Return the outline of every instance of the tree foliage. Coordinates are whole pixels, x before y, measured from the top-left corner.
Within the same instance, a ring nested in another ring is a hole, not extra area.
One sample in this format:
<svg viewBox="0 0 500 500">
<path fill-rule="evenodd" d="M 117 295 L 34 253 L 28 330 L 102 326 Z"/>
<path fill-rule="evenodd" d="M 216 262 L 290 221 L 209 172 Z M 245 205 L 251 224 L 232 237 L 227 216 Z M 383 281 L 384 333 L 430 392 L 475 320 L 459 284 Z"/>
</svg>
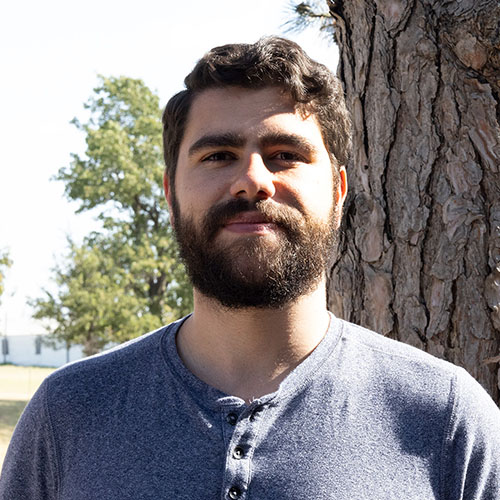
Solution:
<svg viewBox="0 0 500 500">
<path fill-rule="evenodd" d="M 0 250 L 0 299 L 4 291 L 4 285 L 5 273 L 6 269 L 10 267 L 12 265 L 12 261 L 9 257 L 9 253 L 8 251 L 4 249 L 5 250 Z"/>
<path fill-rule="evenodd" d="M 298 3 L 295 1 L 291 1 L 288 7 L 287 20 L 283 25 L 286 31 L 291 32 L 301 32 L 311 27 L 319 30 L 320 34 L 324 34 L 327 41 L 334 41 L 334 21 L 324 0 L 310 0 Z"/>
<path fill-rule="evenodd" d="M 103 230 L 89 235 L 80 247 L 70 242 L 70 251 L 65 264 L 55 269 L 55 281 L 60 289 L 55 296 L 45 291 L 45 297 L 34 301 L 35 317 L 55 320 L 56 326 L 49 328 L 55 339 L 85 344 L 87 353 L 95 352 L 108 342 L 119 342 L 136 336 L 187 313 L 192 307 L 191 289 L 182 266 L 177 257 L 176 248 L 162 191 L 162 178 L 163 168 L 159 98 L 140 80 L 122 77 L 116 78 L 101 78 L 94 94 L 85 106 L 91 115 L 86 123 L 72 121 L 86 136 L 86 152 L 84 156 L 73 154 L 71 164 L 58 172 L 56 179 L 64 182 L 66 197 L 79 203 L 78 212 L 92 210 L 102 222 Z"/>
<path fill-rule="evenodd" d="M 95 354 L 109 343 L 122 341 L 132 338 L 141 332 L 156 328 L 161 325 L 160 318 L 151 313 L 147 298 L 138 296 L 130 285 L 130 277 L 128 271 L 116 265 L 113 254 L 100 246 L 87 244 L 80 247 L 72 243 L 65 264 L 58 266 L 54 271 L 58 290 L 55 296 L 46 290 L 44 298 L 36 299 L 33 303 L 36 309 L 35 317 L 40 319 L 49 318 L 53 320 L 50 328 L 53 340 L 69 344 L 81 344 L 86 355 Z"/>
</svg>

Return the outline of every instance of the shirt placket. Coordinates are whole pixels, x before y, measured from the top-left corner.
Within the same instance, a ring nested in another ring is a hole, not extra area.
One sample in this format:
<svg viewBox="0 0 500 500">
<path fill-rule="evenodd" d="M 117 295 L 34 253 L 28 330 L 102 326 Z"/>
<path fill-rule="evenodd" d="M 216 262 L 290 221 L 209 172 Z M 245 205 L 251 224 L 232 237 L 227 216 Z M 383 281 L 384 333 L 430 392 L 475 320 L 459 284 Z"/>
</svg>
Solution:
<svg viewBox="0 0 500 500">
<path fill-rule="evenodd" d="M 255 402 L 245 409 L 225 409 L 223 416 L 226 428 L 224 434 L 231 437 L 227 446 L 225 467 L 221 498 L 224 500 L 242 500 L 248 497 L 248 491 L 251 479 L 251 466 L 260 424 L 266 409 L 266 404 Z"/>
</svg>

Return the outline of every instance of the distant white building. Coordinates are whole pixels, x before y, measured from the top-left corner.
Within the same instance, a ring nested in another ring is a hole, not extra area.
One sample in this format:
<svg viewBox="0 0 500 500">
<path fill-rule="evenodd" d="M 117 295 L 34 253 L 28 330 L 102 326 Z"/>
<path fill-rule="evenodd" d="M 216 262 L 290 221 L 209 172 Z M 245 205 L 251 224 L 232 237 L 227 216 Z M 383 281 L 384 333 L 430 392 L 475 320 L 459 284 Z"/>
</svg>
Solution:
<svg viewBox="0 0 500 500">
<path fill-rule="evenodd" d="M 47 346 L 43 341 L 44 335 L 9 335 L 0 337 L 1 347 L 1 355 L 0 362 L 26 366 L 59 367 L 69 362 L 83 358 L 82 346 L 77 345 L 72 346 L 68 349 L 63 345 L 56 348 Z"/>
</svg>

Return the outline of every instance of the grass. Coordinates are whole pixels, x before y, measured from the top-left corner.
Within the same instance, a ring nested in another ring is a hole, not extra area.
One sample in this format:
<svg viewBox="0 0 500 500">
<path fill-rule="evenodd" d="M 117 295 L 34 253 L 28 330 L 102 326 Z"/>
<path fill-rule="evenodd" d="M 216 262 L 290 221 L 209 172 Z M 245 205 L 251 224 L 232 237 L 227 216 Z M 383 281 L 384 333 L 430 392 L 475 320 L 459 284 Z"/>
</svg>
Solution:
<svg viewBox="0 0 500 500">
<path fill-rule="evenodd" d="M 51 368 L 29 367 L 25 367 L 10 365 L 0 365 L 0 469 L 14 428 L 24 408 L 45 377 L 55 370 Z"/>
</svg>

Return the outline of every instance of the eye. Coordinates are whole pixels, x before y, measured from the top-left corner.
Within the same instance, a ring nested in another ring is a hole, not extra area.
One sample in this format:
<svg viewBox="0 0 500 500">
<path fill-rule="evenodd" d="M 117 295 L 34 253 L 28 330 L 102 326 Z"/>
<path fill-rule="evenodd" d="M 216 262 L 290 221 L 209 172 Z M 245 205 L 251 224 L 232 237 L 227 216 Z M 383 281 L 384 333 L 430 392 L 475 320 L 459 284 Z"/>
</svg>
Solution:
<svg viewBox="0 0 500 500">
<path fill-rule="evenodd" d="M 215 152 L 208 155 L 202 158 L 201 162 L 224 162 L 229 161 L 235 158 L 234 154 L 227 152 L 222 151 L 220 152 Z"/>
<path fill-rule="evenodd" d="M 301 155 L 297 153 L 288 151 L 283 151 L 276 154 L 272 157 L 275 160 L 291 163 L 307 163 L 306 159 Z"/>
</svg>

